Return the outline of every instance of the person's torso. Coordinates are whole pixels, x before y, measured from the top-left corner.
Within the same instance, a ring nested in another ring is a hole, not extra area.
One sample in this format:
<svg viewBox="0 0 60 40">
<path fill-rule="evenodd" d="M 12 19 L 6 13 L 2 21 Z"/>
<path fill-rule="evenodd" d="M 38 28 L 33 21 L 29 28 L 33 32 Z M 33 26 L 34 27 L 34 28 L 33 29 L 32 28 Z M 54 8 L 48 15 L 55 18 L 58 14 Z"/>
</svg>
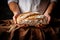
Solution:
<svg viewBox="0 0 60 40">
<path fill-rule="evenodd" d="M 19 0 L 19 5 L 22 13 L 27 12 L 38 12 L 40 7 L 41 0 Z"/>
<path fill-rule="evenodd" d="M 22 12 L 36 12 L 37 11 L 37 7 L 40 3 L 40 0 L 19 0 L 19 5 L 21 9 Z"/>
</svg>

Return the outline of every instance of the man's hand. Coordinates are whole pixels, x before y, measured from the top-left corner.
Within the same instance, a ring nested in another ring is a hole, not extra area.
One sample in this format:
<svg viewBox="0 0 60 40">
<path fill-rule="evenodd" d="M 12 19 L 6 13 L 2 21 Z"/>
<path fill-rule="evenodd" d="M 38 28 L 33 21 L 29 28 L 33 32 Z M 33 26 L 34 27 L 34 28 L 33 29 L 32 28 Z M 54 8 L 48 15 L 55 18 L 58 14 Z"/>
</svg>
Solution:
<svg viewBox="0 0 60 40">
<path fill-rule="evenodd" d="M 14 14 L 13 18 L 14 24 L 17 24 L 17 18 L 20 14 L 21 13 L 18 13 Z"/>
<path fill-rule="evenodd" d="M 13 19 L 14 23 L 17 23 L 16 20 L 18 16 L 20 13 L 20 7 L 19 6 L 16 2 L 12 1 L 14 2 L 10 2 L 8 5 L 10 9 L 13 13 L 14 14 Z"/>
<path fill-rule="evenodd" d="M 44 17 L 45 16 L 47 20 L 47 24 L 49 24 L 51 19 L 50 15 L 46 13 L 44 13 Z M 47 26 L 43 24 L 37 24 L 39 25 L 35 25 L 35 27 L 42 28 Z"/>
<path fill-rule="evenodd" d="M 26 24 L 18 24 L 17 21 L 17 17 L 21 14 L 19 13 L 15 13 L 13 17 L 14 24 L 17 26 L 19 27 L 17 28 L 22 27 L 28 27 L 28 25 Z"/>
<path fill-rule="evenodd" d="M 38 28 L 42 28 L 46 25 L 41 24 L 37 24 L 37 25 L 34 26 Z"/>
<path fill-rule="evenodd" d="M 46 16 L 48 20 L 47 22 L 49 25 L 50 19 L 51 21 L 51 16 L 50 15 L 45 13 L 44 16 Z"/>
</svg>

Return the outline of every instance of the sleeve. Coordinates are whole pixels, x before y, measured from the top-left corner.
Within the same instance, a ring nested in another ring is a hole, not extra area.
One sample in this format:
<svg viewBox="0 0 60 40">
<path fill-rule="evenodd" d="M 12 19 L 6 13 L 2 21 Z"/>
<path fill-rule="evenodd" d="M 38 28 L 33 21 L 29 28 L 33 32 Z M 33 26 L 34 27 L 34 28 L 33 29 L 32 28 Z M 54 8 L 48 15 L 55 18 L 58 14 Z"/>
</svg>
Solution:
<svg viewBox="0 0 60 40">
<path fill-rule="evenodd" d="M 18 0 L 8 0 L 8 5 L 10 2 L 14 2 L 18 3 Z"/>
<path fill-rule="evenodd" d="M 49 0 L 52 2 L 57 2 L 57 0 Z"/>
</svg>

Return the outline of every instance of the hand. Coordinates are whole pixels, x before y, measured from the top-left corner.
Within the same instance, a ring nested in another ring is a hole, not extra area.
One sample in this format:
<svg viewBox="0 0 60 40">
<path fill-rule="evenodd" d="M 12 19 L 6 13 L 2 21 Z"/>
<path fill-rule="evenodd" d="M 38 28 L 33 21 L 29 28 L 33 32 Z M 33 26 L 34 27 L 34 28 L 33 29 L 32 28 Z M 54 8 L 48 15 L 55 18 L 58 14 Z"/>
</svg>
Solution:
<svg viewBox="0 0 60 40">
<path fill-rule="evenodd" d="M 14 24 L 17 24 L 17 18 L 19 15 L 19 13 L 15 13 L 17 14 L 14 14 L 13 18 Z"/>
<path fill-rule="evenodd" d="M 46 26 L 42 24 L 38 24 L 36 25 L 35 26 L 35 27 L 40 28 L 42 28 Z"/>
<path fill-rule="evenodd" d="M 35 27 L 42 28 L 46 26 L 47 25 L 42 24 L 38 24 L 36 25 L 35 26 Z M 46 16 L 48 20 L 47 23 L 48 25 L 51 19 L 50 15 L 46 14 L 43 15 Z"/>
<path fill-rule="evenodd" d="M 50 15 L 45 13 L 44 16 L 46 16 L 48 20 L 47 22 L 49 25 L 50 19 L 51 21 L 51 16 Z"/>
<path fill-rule="evenodd" d="M 16 24 L 16 26 L 21 27 L 28 27 L 30 25 L 26 24 Z"/>
</svg>

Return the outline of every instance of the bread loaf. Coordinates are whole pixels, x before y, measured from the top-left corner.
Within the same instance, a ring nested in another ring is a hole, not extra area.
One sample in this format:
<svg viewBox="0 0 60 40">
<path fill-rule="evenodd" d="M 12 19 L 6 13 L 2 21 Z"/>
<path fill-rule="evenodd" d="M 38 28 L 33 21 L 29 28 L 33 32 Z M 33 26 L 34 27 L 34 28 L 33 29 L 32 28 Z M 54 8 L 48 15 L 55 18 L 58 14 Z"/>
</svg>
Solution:
<svg viewBox="0 0 60 40">
<path fill-rule="evenodd" d="M 28 13 L 23 13 L 18 16 L 17 19 L 17 23 L 20 24 L 28 24 L 29 26 L 33 26 L 37 24 L 41 24 L 45 25 L 48 24 L 47 21 L 47 17 L 44 17 L 46 16 L 39 14 L 41 13 L 31 12 L 26 12 Z"/>
</svg>

